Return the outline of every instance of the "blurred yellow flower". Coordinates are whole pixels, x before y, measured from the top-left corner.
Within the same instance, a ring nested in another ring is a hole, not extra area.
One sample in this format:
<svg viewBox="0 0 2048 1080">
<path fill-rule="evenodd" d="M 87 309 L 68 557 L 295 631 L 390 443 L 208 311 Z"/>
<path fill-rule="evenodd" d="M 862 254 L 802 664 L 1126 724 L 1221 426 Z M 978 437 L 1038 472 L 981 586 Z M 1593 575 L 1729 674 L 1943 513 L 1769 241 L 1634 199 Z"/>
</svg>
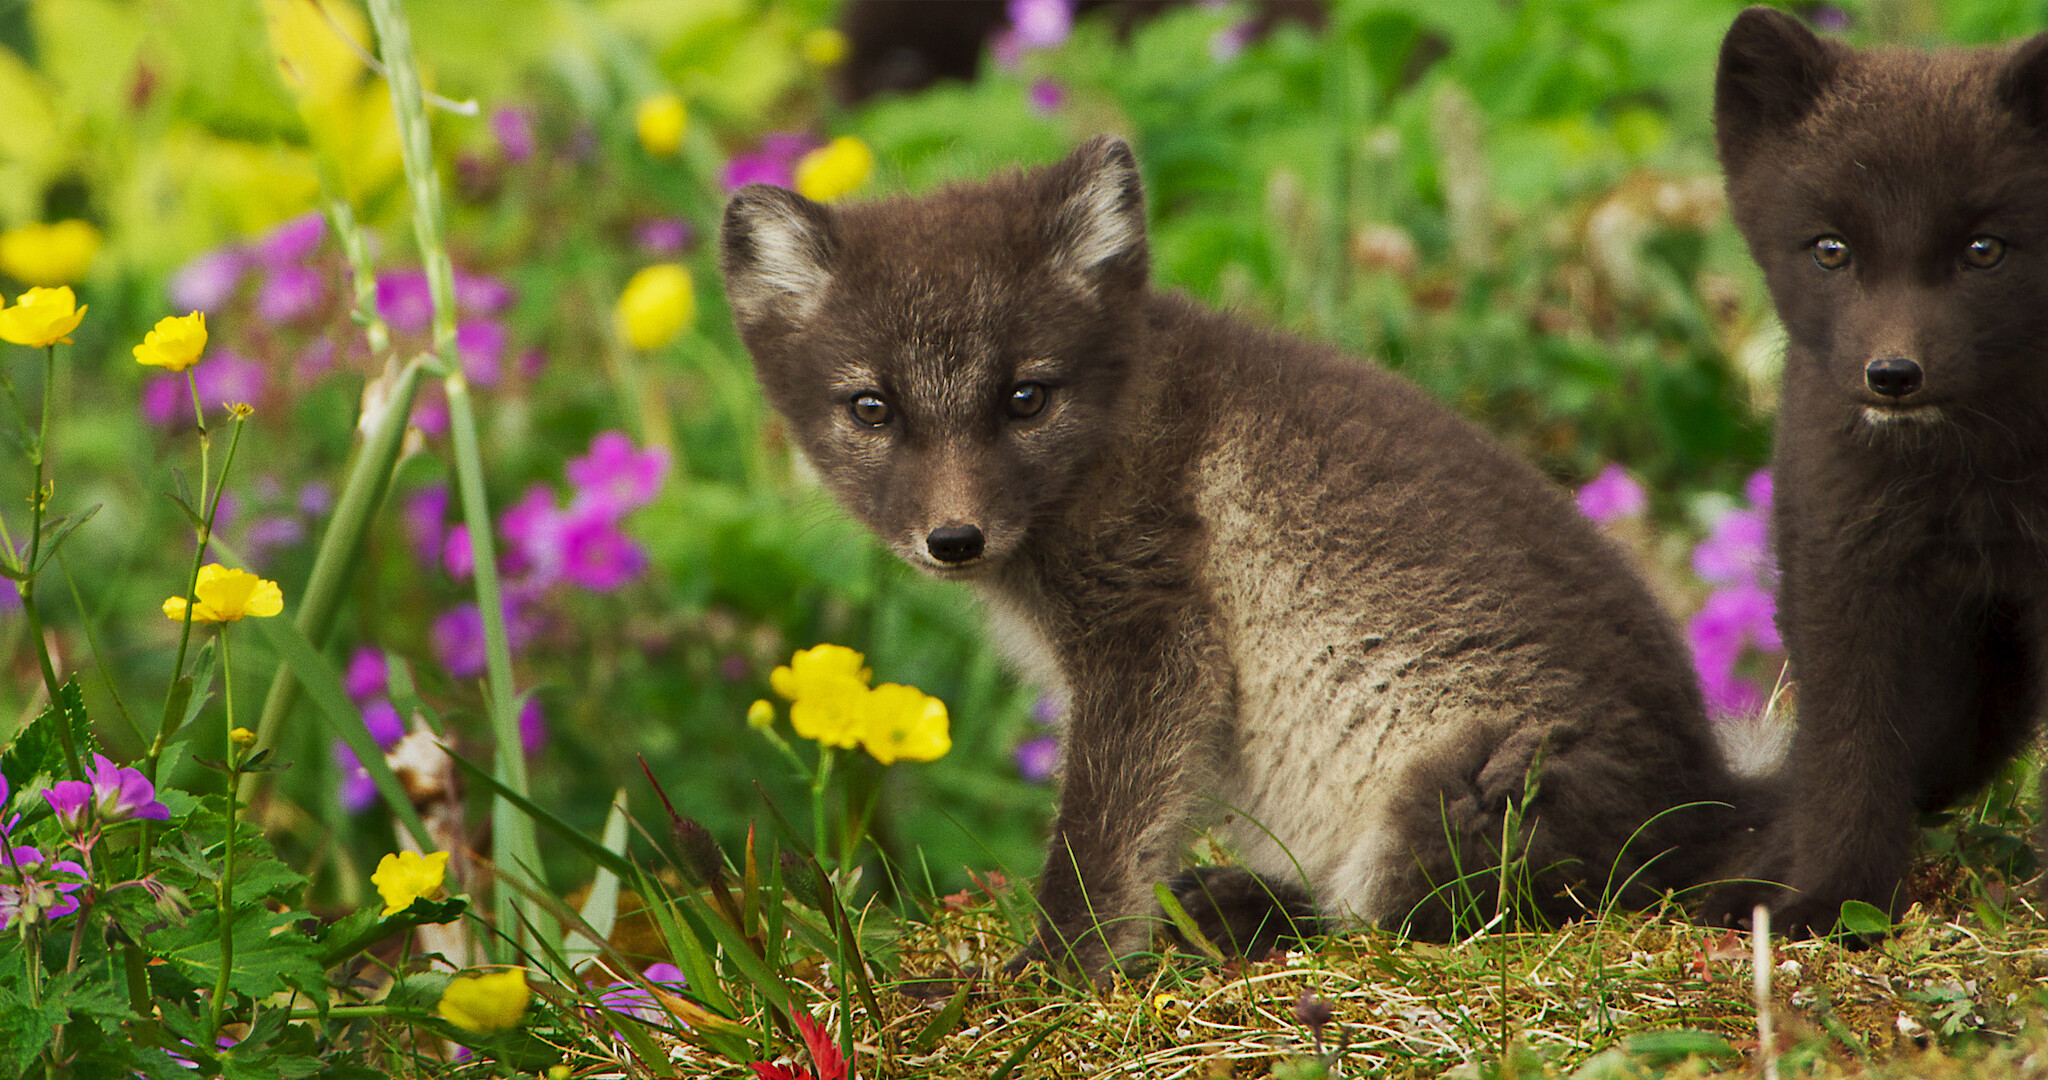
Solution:
<svg viewBox="0 0 2048 1080">
<path fill-rule="evenodd" d="M 875 687 L 866 697 L 860 742 L 875 759 L 886 766 L 897 760 L 930 761 L 945 755 L 951 748 L 947 710 L 943 702 L 914 687 L 891 683 Z"/>
<path fill-rule="evenodd" d="M 696 306 L 692 279 L 688 270 L 680 264 L 664 263 L 643 268 L 629 280 L 618 301 L 614 317 L 619 331 L 633 347 L 644 351 L 660 348 L 674 339 L 694 318 Z"/>
<path fill-rule="evenodd" d="M 238 746 L 246 747 L 254 744 L 256 740 L 256 734 L 248 728 L 238 726 L 231 730 L 229 734 L 230 741 Z"/>
<path fill-rule="evenodd" d="M 232 622 L 247 617 L 272 617 L 282 611 L 282 593 L 277 583 L 239 569 L 231 569 L 215 563 L 204 566 L 199 572 L 195 592 L 198 602 L 192 613 L 192 620 L 202 622 Z M 186 618 L 187 598 L 175 596 L 165 600 L 162 609 L 165 615 L 175 621 L 182 621 Z"/>
<path fill-rule="evenodd" d="M 417 899 L 428 896 L 442 887 L 449 852 L 435 852 L 423 856 L 417 852 L 403 851 L 383 856 L 371 879 L 385 903 L 381 916 L 388 917 L 405 910 Z"/>
<path fill-rule="evenodd" d="M 450 981 L 437 1008 L 438 1014 L 454 1025 L 472 1033 L 483 1034 L 507 1030 L 517 1027 L 527 1008 L 531 994 L 523 967 L 485 974 L 465 974 Z"/>
<path fill-rule="evenodd" d="M 204 312 L 195 311 L 185 317 L 163 317 L 147 335 L 143 343 L 132 349 L 137 363 L 161 367 L 173 372 L 183 371 L 197 362 L 208 340 Z"/>
<path fill-rule="evenodd" d="M 809 152 L 799 160 L 794 173 L 796 190 L 807 198 L 822 202 L 834 201 L 860 187 L 874 170 L 875 158 L 869 147 L 859 139 L 851 136 L 841 136 L 824 146 Z"/>
<path fill-rule="evenodd" d="M 747 721 L 750 726 L 760 730 L 772 726 L 775 716 L 775 710 L 771 703 L 762 698 L 753 702 L 747 711 Z"/>
<path fill-rule="evenodd" d="M 0 340 L 27 346 L 44 347 L 57 343 L 71 343 L 67 335 L 80 324 L 88 307 L 76 305 L 76 296 L 67 285 L 54 288 L 36 287 L 19 296 L 16 307 L 0 309 Z"/>
<path fill-rule="evenodd" d="M 849 44 L 845 34 L 835 28 L 823 27 L 808 32 L 801 41 L 801 51 L 805 59 L 814 66 L 822 69 L 835 67 L 843 62 L 849 51 Z"/>
<path fill-rule="evenodd" d="M 54 223 L 30 223 L 0 232 L 0 270 L 31 286 L 53 286 L 71 284 L 80 280 L 99 249 L 102 239 L 100 231 L 84 220 L 70 219 Z"/>
<path fill-rule="evenodd" d="M 638 105 L 635 116 L 636 131 L 641 145 L 652 156 L 665 157 L 674 155 L 679 148 L 688 122 L 687 110 L 681 97 L 669 91 L 646 98 Z"/>
</svg>

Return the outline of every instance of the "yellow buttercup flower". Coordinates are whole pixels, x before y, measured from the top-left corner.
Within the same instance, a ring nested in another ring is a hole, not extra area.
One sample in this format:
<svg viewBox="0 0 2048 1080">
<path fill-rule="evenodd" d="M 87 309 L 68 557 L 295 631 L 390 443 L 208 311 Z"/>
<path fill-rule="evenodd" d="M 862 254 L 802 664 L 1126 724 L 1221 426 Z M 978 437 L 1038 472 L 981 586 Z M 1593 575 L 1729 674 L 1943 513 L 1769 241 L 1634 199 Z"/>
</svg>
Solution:
<svg viewBox="0 0 2048 1080">
<path fill-rule="evenodd" d="M 237 726 L 230 731 L 229 736 L 231 742 L 238 746 L 247 747 L 255 743 L 257 737 L 255 733 L 246 727 Z"/>
<path fill-rule="evenodd" d="M 775 710 L 771 703 L 763 699 L 752 702 L 747 713 L 747 721 L 750 726 L 760 730 L 772 726 L 775 716 Z"/>
<path fill-rule="evenodd" d="M 822 69 L 835 67 L 844 61 L 849 51 L 849 41 L 844 33 L 832 27 L 822 27 L 808 32 L 802 39 L 800 48 L 805 59 L 814 66 Z"/>
<path fill-rule="evenodd" d="M 192 613 L 193 622 L 236 622 L 245 617 L 272 617 L 282 611 L 282 593 L 277 583 L 239 569 L 231 569 L 215 563 L 206 565 L 199 572 L 195 592 L 198 602 Z M 176 622 L 186 618 L 187 598 L 175 596 L 164 600 L 162 611 Z"/>
<path fill-rule="evenodd" d="M 805 197 L 821 202 L 833 202 L 858 188 L 867 180 L 875 165 L 875 157 L 869 147 L 859 139 L 851 136 L 842 136 L 822 147 L 811 151 L 798 161 L 794 174 L 796 190 Z"/>
<path fill-rule="evenodd" d="M 76 305 L 76 296 L 67 285 L 53 288 L 38 287 L 20 295 L 15 307 L 0 309 L 0 340 L 35 347 L 45 347 L 57 343 L 71 343 L 67 335 L 80 324 L 88 307 Z"/>
<path fill-rule="evenodd" d="M 30 223 L 0 232 L 0 271 L 29 285 L 52 286 L 72 284 L 80 280 L 96 254 L 102 240 L 100 231 L 88 222 L 71 219 L 53 223 Z"/>
<path fill-rule="evenodd" d="M 518 1025 L 527 1008 L 531 995 L 523 968 L 513 968 L 505 971 L 483 974 L 466 974 L 451 980 L 444 992 L 436 1012 L 452 1024 L 472 1033 L 484 1034 L 512 1029 Z"/>
<path fill-rule="evenodd" d="M 161 367 L 173 372 L 182 371 L 198 362 L 208 339 L 203 312 L 195 311 L 185 317 L 163 317 L 147 335 L 143 343 L 132 349 L 137 362 L 145 365 Z"/>
<path fill-rule="evenodd" d="M 615 312 L 615 320 L 620 332 L 634 348 L 645 351 L 659 348 L 669 343 L 694 319 L 696 305 L 692 279 L 687 269 L 680 264 L 664 263 L 643 268 L 629 280 L 619 299 Z"/>
<path fill-rule="evenodd" d="M 914 687 L 890 683 L 876 687 L 867 693 L 860 742 L 875 759 L 886 766 L 897 760 L 932 761 L 945 755 L 951 748 L 947 710 L 943 702 Z"/>
<path fill-rule="evenodd" d="M 405 910 L 417 899 L 428 896 L 443 887 L 449 852 L 435 852 L 423 856 L 411 850 L 383 856 L 371 879 L 385 903 L 381 916 L 388 917 Z"/>
<path fill-rule="evenodd" d="M 770 674 L 771 687 L 782 697 L 795 701 L 839 691 L 843 681 L 851 681 L 864 688 L 872 677 L 872 670 L 864 666 L 864 655 L 844 646 L 828 643 L 797 651 L 793 656 L 789 665 L 776 667 Z"/>
<path fill-rule="evenodd" d="M 637 108 L 635 118 L 636 131 L 640 142 L 646 152 L 655 157 L 673 156 L 679 149 L 688 119 L 685 104 L 679 96 L 671 92 L 654 95 L 641 101 Z"/>
<path fill-rule="evenodd" d="M 857 681 L 845 679 L 794 701 L 790 709 L 791 724 L 798 735 L 826 745 L 844 749 L 858 745 L 863 737 L 869 715 L 868 706 L 869 688 Z"/>
</svg>

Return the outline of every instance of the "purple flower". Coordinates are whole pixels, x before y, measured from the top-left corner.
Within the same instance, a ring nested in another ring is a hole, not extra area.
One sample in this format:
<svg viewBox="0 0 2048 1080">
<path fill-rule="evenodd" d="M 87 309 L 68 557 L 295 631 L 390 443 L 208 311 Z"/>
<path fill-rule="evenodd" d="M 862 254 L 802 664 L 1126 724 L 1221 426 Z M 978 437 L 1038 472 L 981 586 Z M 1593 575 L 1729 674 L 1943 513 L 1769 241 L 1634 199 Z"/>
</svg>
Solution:
<svg viewBox="0 0 2048 1080">
<path fill-rule="evenodd" d="M 720 675 L 723 680 L 730 683 L 736 683 L 744 680 L 751 669 L 746 657 L 739 653 L 729 653 L 720 660 Z"/>
<path fill-rule="evenodd" d="M 231 300 L 249 266 L 249 255 L 237 247 L 224 247 L 196 256 L 176 272 L 169 283 L 168 292 L 173 306 L 182 311 L 198 310 L 211 313 L 220 310 Z"/>
<path fill-rule="evenodd" d="M 600 1002 L 604 1008 L 630 1016 L 644 1023 L 671 1023 L 671 1017 L 649 991 L 634 983 L 618 981 L 610 984 L 600 995 Z M 648 967 L 642 974 L 647 981 L 671 993 L 678 993 L 688 986 L 687 977 L 674 964 L 656 963 Z"/>
<path fill-rule="evenodd" d="M 240 500 L 232 491 L 221 493 L 214 511 L 213 526 L 215 532 L 230 532 L 239 515 Z"/>
<path fill-rule="evenodd" d="M 1648 502 L 1644 489 L 1619 463 L 1609 463 L 1597 477 L 1578 490 L 1577 501 L 1581 513 L 1596 522 L 1603 524 L 1620 519 L 1638 517 L 1647 510 Z"/>
<path fill-rule="evenodd" d="M 302 266 L 286 265 L 271 268 L 259 288 L 257 299 L 257 314 L 266 321 L 280 323 L 295 322 L 315 312 L 325 298 L 325 283 L 317 269 Z"/>
<path fill-rule="evenodd" d="M 65 828 L 75 833 L 83 828 L 87 807 L 92 803 L 93 785 L 83 781 L 65 780 L 54 783 L 52 788 L 44 792 L 44 798 Z"/>
<path fill-rule="evenodd" d="M 1743 716 L 1756 712 L 1763 704 L 1763 690 L 1734 671 L 1747 647 L 1769 653 L 1782 652 L 1782 643 L 1774 622 L 1775 606 L 1771 593 L 1752 583 L 1742 583 L 1713 591 L 1699 612 L 1687 624 L 1687 635 L 1710 712 L 1717 717 Z"/>
<path fill-rule="evenodd" d="M 529 379 L 536 379 L 544 372 L 546 365 L 546 354 L 538 348 L 532 348 L 522 354 L 520 361 L 520 372 L 523 377 Z"/>
<path fill-rule="evenodd" d="M 531 485 L 521 500 L 505 510 L 500 516 L 498 527 L 508 542 L 504 563 L 507 574 L 525 574 L 541 583 L 549 582 L 559 575 L 562 558 L 561 549 L 565 517 L 557 507 L 554 494 L 544 484 Z"/>
<path fill-rule="evenodd" d="M 177 375 L 163 375 L 151 379 L 145 383 L 141 397 L 141 408 L 146 421 L 157 426 L 170 426 L 178 420 L 181 410 L 189 408 L 184 380 Z"/>
<path fill-rule="evenodd" d="M 257 403 L 263 396 L 266 382 L 264 369 L 259 362 L 224 351 L 204 360 L 191 369 L 201 404 L 209 410 L 221 408 L 225 404 L 241 402 Z"/>
<path fill-rule="evenodd" d="M 474 572 L 474 557 L 467 525 L 458 523 L 449 530 L 443 546 L 441 559 L 443 567 L 455 581 L 467 581 Z"/>
<path fill-rule="evenodd" d="M 333 503 L 333 491 L 331 485 L 321 480 L 308 480 L 299 490 L 296 501 L 298 509 L 307 516 L 317 518 L 327 513 Z"/>
<path fill-rule="evenodd" d="M 761 141 L 762 151 L 792 163 L 820 144 L 810 133 L 799 131 L 780 131 L 765 134 Z"/>
<path fill-rule="evenodd" d="M 489 275 L 474 275 L 457 271 L 454 276 L 455 301 L 459 312 L 480 316 L 496 315 L 509 307 L 513 299 L 512 289 L 500 279 Z"/>
<path fill-rule="evenodd" d="M 99 819 L 103 823 L 109 824 L 131 818 L 165 820 L 169 817 L 168 807 L 156 800 L 154 785 L 137 769 L 117 766 L 103 755 L 94 753 L 94 767 L 87 770 Z"/>
<path fill-rule="evenodd" d="M 274 269 L 302 262 L 314 254 L 324 236 L 326 223 L 323 215 L 317 211 L 309 211 L 274 227 L 256 242 L 255 250 L 258 258 L 268 266 Z"/>
<path fill-rule="evenodd" d="M 309 343 L 299 354 L 294 363 L 295 373 L 301 381 L 310 382 L 316 380 L 332 367 L 336 353 L 335 341 L 331 338 L 323 337 Z"/>
<path fill-rule="evenodd" d="M 1210 54 L 1216 62 L 1225 63 L 1233 60 L 1240 56 L 1256 35 L 1257 23 L 1252 20 L 1245 20 L 1217 30 L 1212 36 L 1209 43 Z"/>
<path fill-rule="evenodd" d="M 480 610 L 476 604 L 468 602 L 437 617 L 429 629 L 430 641 L 437 657 L 450 674 L 461 679 L 482 674 L 486 665 L 486 646 Z M 505 622 L 508 647 L 515 653 L 529 642 L 539 629 L 535 618 L 520 605 L 523 598 L 508 595 L 506 599 Z"/>
<path fill-rule="evenodd" d="M 431 568 L 440 558 L 446 528 L 445 521 L 450 501 L 450 493 L 446 484 L 435 484 L 416 491 L 405 499 L 401 514 L 404 531 L 416 561 Z"/>
<path fill-rule="evenodd" d="M 432 301 L 426 274 L 419 270 L 407 270 L 387 273 L 379 277 L 377 283 L 377 308 L 380 315 L 393 330 L 405 333 L 416 333 L 426 329 L 432 319 Z"/>
<path fill-rule="evenodd" d="M 1039 783 L 1047 781 L 1056 770 L 1059 759 L 1059 740 L 1053 735 L 1042 735 L 1027 740 L 1019 745 L 1015 752 L 1015 762 L 1020 773 L 1028 782 Z"/>
<path fill-rule="evenodd" d="M 503 323 L 492 318 L 465 320 L 458 324 L 456 335 L 457 348 L 461 358 L 463 369 L 470 381 L 481 387 L 493 387 L 499 382 L 501 360 L 509 339 L 509 332 Z"/>
<path fill-rule="evenodd" d="M 1745 484 L 1744 491 L 1745 497 L 1753 508 L 1762 511 L 1769 511 L 1773 503 L 1774 482 L 1771 470 L 1763 469 L 1754 474 Z"/>
<path fill-rule="evenodd" d="M 1061 722 L 1065 711 L 1064 706 L 1054 697 L 1046 695 L 1038 698 L 1034 703 L 1031 715 L 1038 724 L 1051 726 Z"/>
<path fill-rule="evenodd" d="M 672 255 L 683 251 L 692 246 L 695 238 L 694 228 L 688 221 L 678 218 L 661 218 L 642 223 L 636 231 L 636 239 L 643 250 L 650 255 Z"/>
<path fill-rule="evenodd" d="M 1073 16 L 1073 0 L 1008 0 L 1007 9 L 1011 30 L 1017 47 L 1024 50 L 1051 48 L 1063 44 L 1071 33 Z"/>
<path fill-rule="evenodd" d="M 1771 565 L 1768 543 L 1768 527 L 1763 513 L 1756 510 L 1730 510 L 1715 522 L 1708 537 L 1695 547 L 1692 562 L 1695 573 L 1703 580 L 1716 585 L 1728 585 L 1759 581 L 1767 576 Z"/>
<path fill-rule="evenodd" d="M 71 894 L 84 886 L 90 879 L 83 867 L 71 860 L 48 862 L 39 850 L 28 846 L 10 846 L 0 843 L 5 855 L 0 855 L 0 931 L 41 919 L 52 921 L 76 912 L 80 904 Z M 77 880 L 64 880 L 60 874 Z"/>
<path fill-rule="evenodd" d="M 382 651 L 368 645 L 358 647 L 351 655 L 343 680 L 344 688 L 352 701 L 360 705 L 385 693 L 388 686 L 388 674 L 386 660 Z"/>
<path fill-rule="evenodd" d="M 292 546 L 302 541 L 306 534 L 305 525 L 297 516 L 280 516 L 261 517 L 251 525 L 245 541 L 251 555 L 265 553 L 274 548 Z"/>
<path fill-rule="evenodd" d="M 571 514 L 562 528 L 562 576 L 572 583 L 594 591 L 607 592 L 623 587 L 646 570 L 648 560 L 644 551 L 618 528 L 617 519 L 607 512 L 605 507 L 593 506 Z"/>
<path fill-rule="evenodd" d="M 523 755 L 530 757 L 544 749 L 549 740 L 549 733 L 544 712 L 537 698 L 528 696 L 521 708 L 518 718 L 519 735 Z"/>
<path fill-rule="evenodd" d="M 362 709 L 362 717 L 365 728 L 380 748 L 388 751 L 404 738 L 406 730 L 404 721 L 393 704 L 387 699 L 379 697 L 368 702 Z"/>
<path fill-rule="evenodd" d="M 629 438 L 620 431 L 604 431 L 594 437 L 585 456 L 566 462 L 565 473 L 577 492 L 574 502 L 578 506 L 599 504 L 610 507 L 618 514 L 643 506 L 658 493 L 667 469 L 668 454 L 658 447 L 636 452 Z"/>
<path fill-rule="evenodd" d="M 530 112 L 526 109 L 508 106 L 499 108 L 492 113 L 491 126 L 506 160 L 515 163 L 524 162 L 532 156 L 536 148 L 536 139 L 533 131 Z"/>
<path fill-rule="evenodd" d="M 728 194 L 750 184 L 760 183 L 786 188 L 794 187 L 793 162 L 762 152 L 738 155 L 726 162 L 721 174 L 721 184 Z"/>
<path fill-rule="evenodd" d="M 332 744 L 332 759 L 341 775 L 342 780 L 338 795 L 345 812 L 353 814 L 360 813 L 376 802 L 378 795 L 374 782 L 357 757 L 344 741 L 336 737 Z"/>
<path fill-rule="evenodd" d="M 438 438 L 447 434 L 449 427 L 449 413 L 445 396 L 426 397 L 418 401 L 410 418 L 411 425 L 428 437 Z"/>
<path fill-rule="evenodd" d="M 1028 91 L 1028 102 L 1033 111 L 1042 114 L 1051 114 L 1062 108 L 1066 99 L 1066 91 L 1062 84 L 1052 78 L 1040 78 L 1032 83 Z"/>
</svg>

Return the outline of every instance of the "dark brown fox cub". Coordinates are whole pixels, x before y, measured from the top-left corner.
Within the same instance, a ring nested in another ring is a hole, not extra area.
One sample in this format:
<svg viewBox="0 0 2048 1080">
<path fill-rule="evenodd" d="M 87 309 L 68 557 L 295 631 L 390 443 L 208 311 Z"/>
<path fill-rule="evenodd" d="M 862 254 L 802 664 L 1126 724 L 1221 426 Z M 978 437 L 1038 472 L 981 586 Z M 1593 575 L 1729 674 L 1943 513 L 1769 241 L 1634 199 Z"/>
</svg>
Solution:
<svg viewBox="0 0 2048 1080">
<path fill-rule="evenodd" d="M 2048 615 L 2048 34 L 2008 48 L 1962 51 L 1857 50 L 1817 37 L 1787 15 L 1756 7 L 1738 17 L 1722 46 L 1715 106 L 1718 141 L 1735 218 L 1764 274 L 1789 336 L 1776 462 L 1776 542 L 1782 573 L 1779 619 L 1797 686 L 1799 725 L 1784 767 L 1788 807 L 1761 846 L 1769 855 L 1751 874 L 1792 888 L 1743 888 L 1716 903 L 1732 914 L 1765 897 L 1794 932 L 1831 929 L 1845 899 L 1897 910 L 1919 810 L 1939 809 L 1973 793 L 2022 748 L 2039 712 Z"/>
<path fill-rule="evenodd" d="M 1099 138 L 1051 168 L 841 210 L 763 185 L 739 191 L 724 216 L 723 263 L 731 300 L 767 396 L 834 494 L 913 567 L 977 587 L 1001 642 L 1033 676 L 1064 691 L 1070 704 L 1058 814 L 1042 880 L 1039 955 L 1068 956 L 1096 974 L 1149 940 L 1156 882 L 1173 874 L 1196 828 L 1214 825 L 1246 869 L 1179 875 L 1174 886 L 1211 938 L 1250 950 L 1268 945 L 1289 914 L 1398 927 L 1439 938 L 1491 914 L 1504 835 L 1533 878 L 1529 905 L 1556 919 L 1617 893 L 1624 903 L 1708 877 L 1729 820 L 1731 787 L 1679 639 L 1641 584 L 1563 495 L 1529 467 L 1398 379 L 1329 350 L 1256 329 L 1150 288 L 1139 172 L 1123 142 Z"/>
</svg>

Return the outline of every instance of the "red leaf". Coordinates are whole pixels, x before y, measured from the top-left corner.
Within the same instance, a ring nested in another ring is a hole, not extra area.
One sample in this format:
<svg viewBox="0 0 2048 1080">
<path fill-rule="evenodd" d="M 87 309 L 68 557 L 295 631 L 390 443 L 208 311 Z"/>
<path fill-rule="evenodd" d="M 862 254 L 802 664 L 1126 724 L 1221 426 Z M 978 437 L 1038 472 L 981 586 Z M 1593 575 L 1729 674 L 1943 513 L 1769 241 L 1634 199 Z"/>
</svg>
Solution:
<svg viewBox="0 0 2048 1080">
<path fill-rule="evenodd" d="M 818 1069 L 818 1080 L 848 1080 L 848 1067 L 837 1046 L 826 1029 L 805 1015 L 799 1014 L 793 1017 L 798 1030 Z"/>
</svg>

